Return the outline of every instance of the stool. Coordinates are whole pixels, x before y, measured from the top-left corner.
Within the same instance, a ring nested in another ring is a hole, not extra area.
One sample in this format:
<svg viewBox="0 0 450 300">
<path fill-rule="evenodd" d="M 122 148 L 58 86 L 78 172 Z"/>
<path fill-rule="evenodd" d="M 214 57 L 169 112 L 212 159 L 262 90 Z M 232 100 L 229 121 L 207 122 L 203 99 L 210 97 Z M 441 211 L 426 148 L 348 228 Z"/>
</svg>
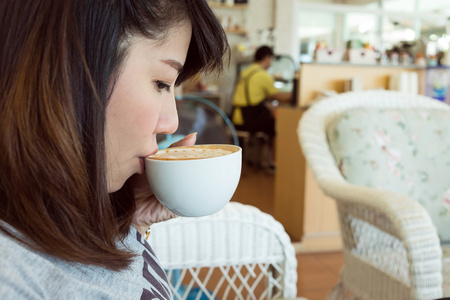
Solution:
<svg viewBox="0 0 450 300">
<path fill-rule="evenodd" d="M 248 131 L 236 130 L 236 133 L 240 143 L 242 150 L 242 159 L 243 163 L 247 163 L 248 159 L 248 151 L 251 134 Z"/>
<path fill-rule="evenodd" d="M 248 131 L 236 130 L 237 135 L 241 143 L 243 151 L 243 163 L 247 164 L 251 164 L 257 167 L 261 167 L 265 169 L 269 167 L 270 165 L 271 150 L 269 146 L 270 142 L 270 137 L 266 133 L 262 132 L 251 133 Z M 262 142 L 260 147 L 259 143 Z"/>
</svg>

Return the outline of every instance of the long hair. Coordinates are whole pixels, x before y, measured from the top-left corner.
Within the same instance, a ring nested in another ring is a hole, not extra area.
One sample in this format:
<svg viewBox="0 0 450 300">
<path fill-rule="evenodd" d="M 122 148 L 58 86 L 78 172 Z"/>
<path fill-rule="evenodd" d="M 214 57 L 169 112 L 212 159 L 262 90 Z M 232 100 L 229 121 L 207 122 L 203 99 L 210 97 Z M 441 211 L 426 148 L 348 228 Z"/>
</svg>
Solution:
<svg viewBox="0 0 450 300">
<path fill-rule="evenodd" d="M 108 194 L 105 169 L 105 113 L 107 104 L 127 53 L 126 40 L 135 35 L 162 41 L 172 26 L 191 23 L 192 35 L 184 68 L 176 81 L 176 85 L 200 72 L 221 71 L 229 50 L 225 33 L 205 0 L 48 0 L 44 1 L 26 0 L 0 1 L 0 119 L 0 219 L 26 236 L 21 241 L 34 249 L 65 260 L 101 266 L 114 270 L 126 269 L 134 255 L 116 244 L 128 234 L 135 206 L 127 186 L 113 194 Z M 4 223 L 0 228 L 3 232 L 19 239 Z"/>
</svg>

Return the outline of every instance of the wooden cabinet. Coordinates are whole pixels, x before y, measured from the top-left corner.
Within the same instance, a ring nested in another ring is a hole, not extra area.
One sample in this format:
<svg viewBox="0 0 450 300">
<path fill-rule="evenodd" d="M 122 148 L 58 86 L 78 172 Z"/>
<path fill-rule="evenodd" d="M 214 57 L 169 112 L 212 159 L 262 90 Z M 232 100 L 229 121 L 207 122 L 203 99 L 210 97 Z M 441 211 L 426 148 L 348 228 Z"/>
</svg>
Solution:
<svg viewBox="0 0 450 300">
<path fill-rule="evenodd" d="M 323 194 L 307 165 L 300 146 L 297 135 L 297 127 L 304 110 L 299 108 L 280 107 L 277 116 L 277 126 L 276 153 L 277 170 L 275 176 L 275 192 L 274 217 L 283 224 L 286 231 L 296 243 L 297 251 L 310 252 L 329 251 L 341 249 L 341 241 L 335 201 Z"/>
</svg>

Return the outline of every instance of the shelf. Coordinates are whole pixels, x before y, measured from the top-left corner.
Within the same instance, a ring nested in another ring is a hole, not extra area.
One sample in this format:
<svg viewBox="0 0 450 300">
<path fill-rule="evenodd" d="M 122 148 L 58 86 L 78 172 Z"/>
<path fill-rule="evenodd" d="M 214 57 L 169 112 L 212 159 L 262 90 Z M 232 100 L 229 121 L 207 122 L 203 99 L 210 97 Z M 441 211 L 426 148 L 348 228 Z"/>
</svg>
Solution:
<svg viewBox="0 0 450 300">
<path fill-rule="evenodd" d="M 420 66 L 412 64 L 407 65 L 397 64 L 399 65 L 385 64 L 376 63 L 372 64 L 364 64 L 352 63 L 348 61 L 343 61 L 334 63 L 328 62 L 318 62 L 315 61 L 311 62 L 302 62 L 299 64 L 304 65 L 317 65 L 321 66 L 350 67 L 365 67 L 373 68 L 371 67 L 378 68 L 406 69 L 417 70 L 423 70 L 428 69 L 428 68 L 424 66 Z"/>
<path fill-rule="evenodd" d="M 223 3 L 209 2 L 208 2 L 210 7 L 213 9 L 228 9 L 243 10 L 248 9 L 248 4 L 238 4 L 228 5 Z"/>
<path fill-rule="evenodd" d="M 249 32 L 247 30 L 243 29 L 224 29 L 227 34 L 236 34 L 245 35 Z"/>
</svg>

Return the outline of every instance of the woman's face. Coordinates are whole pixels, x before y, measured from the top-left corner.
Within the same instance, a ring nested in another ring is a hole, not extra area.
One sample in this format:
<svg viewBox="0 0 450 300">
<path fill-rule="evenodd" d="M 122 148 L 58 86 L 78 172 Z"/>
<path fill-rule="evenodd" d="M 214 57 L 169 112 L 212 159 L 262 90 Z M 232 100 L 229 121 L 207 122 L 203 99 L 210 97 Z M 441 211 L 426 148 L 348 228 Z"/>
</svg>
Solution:
<svg viewBox="0 0 450 300">
<path fill-rule="evenodd" d="M 127 179 L 134 174 L 144 172 L 144 158 L 158 150 L 156 139 L 156 133 L 172 133 L 176 130 L 178 123 L 174 94 L 174 84 L 185 61 L 191 35 L 191 27 L 183 24 L 172 29 L 163 42 L 140 38 L 134 38 L 131 43 L 128 55 L 123 64 L 120 76 L 116 84 L 106 111 L 106 147 L 108 192 L 114 192 L 121 188 Z"/>
</svg>

